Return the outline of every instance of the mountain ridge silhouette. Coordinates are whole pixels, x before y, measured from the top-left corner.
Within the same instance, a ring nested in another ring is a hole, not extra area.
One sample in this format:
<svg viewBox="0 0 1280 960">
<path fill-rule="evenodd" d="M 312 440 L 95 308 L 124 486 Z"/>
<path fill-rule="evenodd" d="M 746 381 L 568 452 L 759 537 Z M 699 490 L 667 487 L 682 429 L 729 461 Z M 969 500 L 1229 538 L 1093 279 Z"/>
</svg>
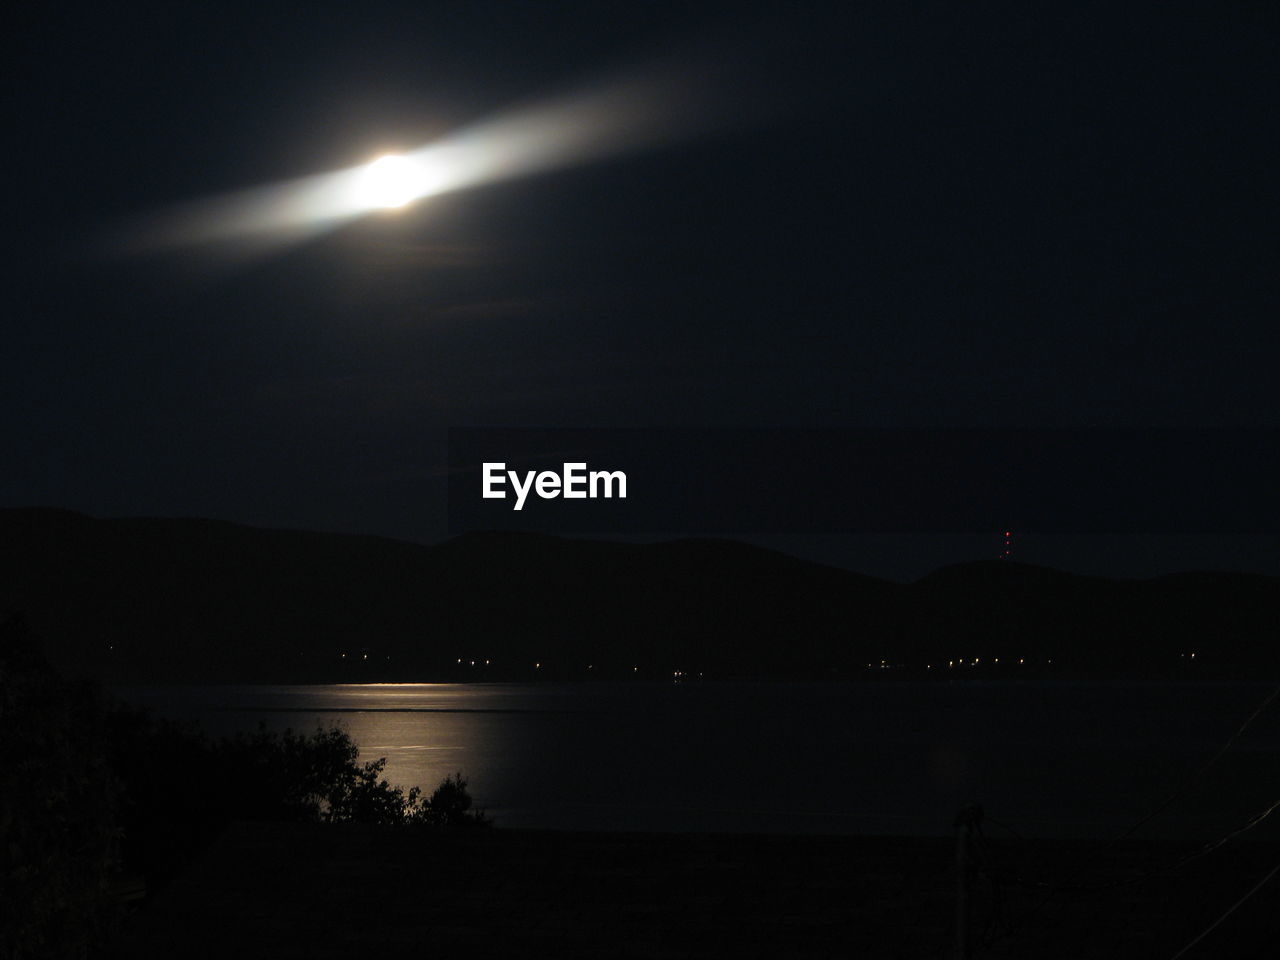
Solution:
<svg viewBox="0 0 1280 960">
<path fill-rule="evenodd" d="M 432 546 L 372 536 L 261 528 L 202 518 L 97 519 L 67 509 L 0 510 L 0 615 L 22 612 L 60 670 L 113 682 L 214 682 L 459 679 L 742 677 L 856 679 L 942 672 L 988 676 L 1017 667 L 1084 673 L 1192 676 L 1242 675 L 1280 669 L 1280 579 L 1259 574 L 1191 572 L 1140 580 L 1112 580 L 997 559 L 950 565 L 904 585 L 735 541 L 690 539 L 638 544 L 503 532 L 468 534 Z"/>
</svg>

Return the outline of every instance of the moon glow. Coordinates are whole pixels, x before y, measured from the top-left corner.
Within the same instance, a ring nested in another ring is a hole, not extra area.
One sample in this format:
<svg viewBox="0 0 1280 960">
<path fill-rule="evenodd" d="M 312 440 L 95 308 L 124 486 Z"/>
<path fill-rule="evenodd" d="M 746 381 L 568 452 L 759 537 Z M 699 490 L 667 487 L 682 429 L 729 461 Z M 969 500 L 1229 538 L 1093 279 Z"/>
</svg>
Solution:
<svg viewBox="0 0 1280 960">
<path fill-rule="evenodd" d="M 368 208 L 401 208 L 427 193 L 430 186 L 426 172 L 422 165 L 407 157 L 400 155 L 384 155 L 360 170 L 356 190 L 359 204 Z"/>
</svg>

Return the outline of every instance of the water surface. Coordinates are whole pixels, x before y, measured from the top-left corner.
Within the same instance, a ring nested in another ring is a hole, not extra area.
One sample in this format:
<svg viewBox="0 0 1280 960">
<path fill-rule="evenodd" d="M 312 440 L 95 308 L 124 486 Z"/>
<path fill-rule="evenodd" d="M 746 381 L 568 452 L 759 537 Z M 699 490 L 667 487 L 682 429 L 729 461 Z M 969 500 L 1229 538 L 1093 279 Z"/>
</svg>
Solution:
<svg viewBox="0 0 1280 960">
<path fill-rule="evenodd" d="M 981 801 L 988 814 L 1030 836 L 1110 835 L 1149 810 L 1216 752 L 1268 693 L 1266 685 L 1091 683 L 887 683 L 852 684 L 713 683 L 703 684 L 359 684 L 276 686 L 183 686 L 118 688 L 117 693 L 167 716 L 197 719 L 212 734 L 253 730 L 262 722 L 272 729 L 314 730 L 318 724 L 343 726 L 361 747 L 362 760 L 386 756 L 391 782 L 429 788 L 457 770 L 469 779 L 473 795 L 505 826 L 566 829 L 937 834 L 949 832 L 954 814 L 968 802 Z M 1235 824 L 1271 801 L 1280 749 L 1280 722 L 1268 711 L 1218 764 L 1145 832 L 1183 835 Z"/>
</svg>

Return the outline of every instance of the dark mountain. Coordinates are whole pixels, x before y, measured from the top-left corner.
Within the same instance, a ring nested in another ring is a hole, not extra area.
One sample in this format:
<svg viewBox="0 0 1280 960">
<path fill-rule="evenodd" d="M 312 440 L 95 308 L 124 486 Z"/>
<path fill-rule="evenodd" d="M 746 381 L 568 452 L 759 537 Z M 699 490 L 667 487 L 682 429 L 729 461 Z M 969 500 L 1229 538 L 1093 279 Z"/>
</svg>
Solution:
<svg viewBox="0 0 1280 960">
<path fill-rule="evenodd" d="M 1246 671 L 1255 667 L 1280 668 L 1280 579 L 1251 574 L 1187 573 L 1148 580 L 1112 580 L 993 560 L 944 568 L 909 586 L 903 616 L 907 636 L 920 639 L 915 652 L 928 658 L 1003 659 L 1033 657 L 1075 670 L 1161 673 L 1195 659 L 1202 671 Z"/>
<path fill-rule="evenodd" d="M 100 520 L 62 510 L 0 510 L 0 613 L 23 612 L 54 664 L 66 671 L 114 680 L 293 680 L 665 676 L 865 677 L 936 671 L 952 674 L 1043 670 L 1105 672 L 1279 672 L 1280 579 L 1236 574 L 1186 574 L 1147 581 L 1112 581 L 1001 561 L 948 567 L 908 586 L 879 580 L 731 541 L 689 540 L 640 545 L 502 533 L 467 535 L 433 547 L 371 537 L 260 529 L 199 519 Z"/>
</svg>

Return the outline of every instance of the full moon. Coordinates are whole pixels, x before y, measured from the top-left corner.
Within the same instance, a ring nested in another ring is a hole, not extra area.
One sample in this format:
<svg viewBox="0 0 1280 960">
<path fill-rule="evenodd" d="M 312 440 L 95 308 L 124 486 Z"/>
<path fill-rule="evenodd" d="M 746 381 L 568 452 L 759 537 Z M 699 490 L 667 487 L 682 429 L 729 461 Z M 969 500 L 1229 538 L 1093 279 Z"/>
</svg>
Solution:
<svg viewBox="0 0 1280 960">
<path fill-rule="evenodd" d="M 397 208 L 405 206 L 427 192 L 428 180 L 426 173 L 420 164 L 402 155 L 384 155 L 360 170 L 356 191 L 359 205 L 370 208 Z"/>
</svg>

